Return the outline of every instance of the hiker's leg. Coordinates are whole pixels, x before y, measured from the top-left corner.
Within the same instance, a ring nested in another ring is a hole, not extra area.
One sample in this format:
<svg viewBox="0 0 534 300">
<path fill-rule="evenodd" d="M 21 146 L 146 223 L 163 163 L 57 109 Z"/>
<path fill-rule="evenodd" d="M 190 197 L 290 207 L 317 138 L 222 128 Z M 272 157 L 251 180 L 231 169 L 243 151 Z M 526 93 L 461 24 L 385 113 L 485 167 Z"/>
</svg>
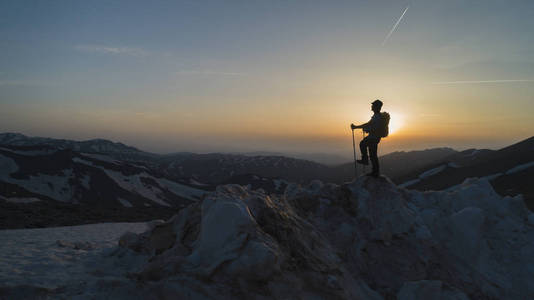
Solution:
<svg viewBox="0 0 534 300">
<path fill-rule="evenodd" d="M 360 143 L 360 148 L 362 159 L 363 160 L 368 160 L 368 150 L 367 152 L 368 145 L 368 141 L 369 141 L 368 137 L 365 137 Z"/>
<path fill-rule="evenodd" d="M 379 140 L 371 142 L 370 142 L 368 146 L 369 150 L 370 159 L 372 164 L 372 173 L 375 174 L 379 175 L 379 163 L 377 155 L 377 148 Z"/>
</svg>

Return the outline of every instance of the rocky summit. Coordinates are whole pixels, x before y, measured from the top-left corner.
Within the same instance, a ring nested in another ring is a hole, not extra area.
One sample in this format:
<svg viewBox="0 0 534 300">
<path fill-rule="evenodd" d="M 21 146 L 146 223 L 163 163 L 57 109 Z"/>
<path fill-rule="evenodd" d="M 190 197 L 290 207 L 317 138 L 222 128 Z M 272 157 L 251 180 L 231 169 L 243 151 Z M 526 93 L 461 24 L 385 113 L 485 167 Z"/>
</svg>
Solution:
<svg viewBox="0 0 534 300">
<path fill-rule="evenodd" d="M 345 185 L 323 184 L 317 180 L 304 187 L 290 183 L 282 196 L 267 195 L 263 190 L 250 190 L 238 185 L 221 186 L 201 200 L 185 208 L 168 221 L 153 222 L 149 230 L 141 234 L 127 233 L 120 240 L 116 256 L 132 251 L 147 257 L 146 264 L 128 275 L 141 289 L 137 296 L 148 299 L 173 299 L 178 296 L 182 299 L 533 299 L 534 287 L 529 281 L 534 275 L 534 215 L 527 210 L 521 197 L 500 197 L 485 179 L 471 179 L 446 191 L 432 192 L 411 191 L 398 187 L 386 178 L 362 177 Z"/>
</svg>

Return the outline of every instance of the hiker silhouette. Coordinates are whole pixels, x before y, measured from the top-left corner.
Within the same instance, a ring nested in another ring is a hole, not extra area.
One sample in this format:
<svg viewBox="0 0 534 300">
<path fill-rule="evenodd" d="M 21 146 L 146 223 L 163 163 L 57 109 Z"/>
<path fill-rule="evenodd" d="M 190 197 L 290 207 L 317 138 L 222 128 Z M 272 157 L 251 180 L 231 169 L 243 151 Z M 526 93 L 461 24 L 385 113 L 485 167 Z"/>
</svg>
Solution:
<svg viewBox="0 0 534 300">
<path fill-rule="evenodd" d="M 359 144 L 362 157 L 356 162 L 365 165 L 369 165 L 369 157 L 372 164 L 372 172 L 365 175 L 377 177 L 380 175 L 379 164 L 377 153 L 378 145 L 380 142 L 382 137 L 386 137 L 388 134 L 389 114 L 385 113 L 381 113 L 381 109 L 384 103 L 378 99 L 374 101 L 373 100 L 371 109 L 374 113 L 370 121 L 366 123 L 357 126 L 353 124 L 350 126 L 352 130 L 361 128 L 365 132 L 369 133 Z"/>
</svg>

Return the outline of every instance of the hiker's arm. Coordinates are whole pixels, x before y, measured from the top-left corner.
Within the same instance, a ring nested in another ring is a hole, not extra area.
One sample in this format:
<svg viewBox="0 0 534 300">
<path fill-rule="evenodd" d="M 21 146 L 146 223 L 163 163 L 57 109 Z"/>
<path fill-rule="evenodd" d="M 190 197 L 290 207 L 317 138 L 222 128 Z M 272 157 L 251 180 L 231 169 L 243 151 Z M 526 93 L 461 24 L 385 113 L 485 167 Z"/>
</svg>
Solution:
<svg viewBox="0 0 534 300">
<path fill-rule="evenodd" d="M 365 124 L 357 125 L 357 126 L 353 124 L 351 124 L 351 129 L 357 129 L 364 128 L 370 123 L 363 123 Z"/>
</svg>

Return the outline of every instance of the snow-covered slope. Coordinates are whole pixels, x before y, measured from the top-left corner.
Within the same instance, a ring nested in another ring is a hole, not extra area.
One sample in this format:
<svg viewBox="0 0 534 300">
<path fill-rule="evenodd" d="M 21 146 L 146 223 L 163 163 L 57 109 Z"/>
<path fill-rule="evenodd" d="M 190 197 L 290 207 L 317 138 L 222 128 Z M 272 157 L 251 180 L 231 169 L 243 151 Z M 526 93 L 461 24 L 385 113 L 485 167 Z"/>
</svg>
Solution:
<svg viewBox="0 0 534 300">
<path fill-rule="evenodd" d="M 155 205 L 168 206 L 180 206 L 198 200 L 205 192 L 192 184 L 165 177 L 151 169 L 131 162 L 117 160 L 108 155 L 73 151 L 69 149 L 60 149 L 47 146 L 16 147 L 4 145 L 0 150 L 0 184 L 2 188 L 1 195 L 8 199 L 13 198 L 29 197 L 49 201 L 58 201 L 66 203 L 91 203 L 103 206 L 151 206 Z"/>
<path fill-rule="evenodd" d="M 79 285 L 74 277 L 65 282 L 57 282 L 56 286 L 67 285 L 58 289 L 48 286 L 38 292 L 56 298 L 172 299 L 178 297 L 182 299 L 470 299 L 533 299 L 534 287 L 530 282 L 534 275 L 534 215 L 528 211 L 520 197 L 502 197 L 496 194 L 486 179 L 470 179 L 448 191 L 432 192 L 412 191 L 397 187 L 386 178 L 362 177 L 352 183 L 340 186 L 316 181 L 305 187 L 291 183 L 280 197 L 234 185 L 222 186 L 199 202 L 193 203 L 167 222 L 154 223 L 149 230 L 141 234 L 129 233 L 122 236 L 117 249 L 100 258 L 108 264 L 123 262 L 125 257 L 134 262 L 129 270 L 125 265 L 120 268 L 129 275 L 122 276 L 109 269 L 88 269 L 88 274 L 100 280 L 85 279 L 86 285 Z M 0 291 L 19 292 L 24 287 L 11 287 Z M 31 279 L 20 279 L 17 284 L 32 283 Z"/>
<path fill-rule="evenodd" d="M 405 187 L 421 190 L 442 190 L 461 183 L 467 178 L 479 177 L 488 179 L 496 191 L 502 195 L 513 195 L 522 194 L 531 210 L 534 210 L 534 187 L 531 183 L 534 178 L 534 136 L 520 142 L 496 151 L 488 150 L 467 150 L 453 155 L 440 162 L 437 162 L 433 165 L 413 172 L 408 176 L 394 179 L 395 181 Z"/>
<path fill-rule="evenodd" d="M 122 257 L 110 256 L 121 235 L 126 231 L 136 232 L 140 233 L 146 230 L 146 223 L 107 223 L 77 226 L 31 229 L 0 230 L 0 286 L 0 299 L 56 299 L 61 297 L 46 298 L 47 291 L 65 287 L 73 293 L 77 290 L 82 291 L 82 295 L 73 295 L 62 299 L 89 298 L 95 290 L 85 289 L 88 285 L 95 289 L 99 288 L 98 281 L 102 280 L 107 281 L 111 278 L 121 280 L 125 272 L 131 269 L 136 262 L 143 263 L 144 259 L 138 256 Z"/>
</svg>

